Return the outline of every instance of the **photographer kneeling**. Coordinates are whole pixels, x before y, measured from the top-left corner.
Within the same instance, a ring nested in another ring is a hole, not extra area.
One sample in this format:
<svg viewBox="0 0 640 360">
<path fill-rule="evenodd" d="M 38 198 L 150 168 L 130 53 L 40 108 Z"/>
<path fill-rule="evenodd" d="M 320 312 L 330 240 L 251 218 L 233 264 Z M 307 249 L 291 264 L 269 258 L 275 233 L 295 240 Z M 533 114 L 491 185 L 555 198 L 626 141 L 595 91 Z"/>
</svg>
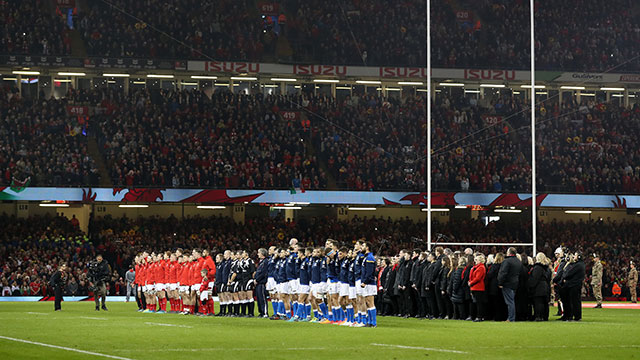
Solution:
<svg viewBox="0 0 640 360">
<path fill-rule="evenodd" d="M 89 263 L 89 278 L 92 284 L 91 290 L 93 290 L 95 303 L 96 305 L 95 310 L 100 311 L 100 298 L 102 301 L 102 310 L 107 311 L 105 303 L 106 299 L 106 282 L 108 281 L 111 271 L 109 264 L 103 259 L 102 255 L 97 255 L 96 261 Z"/>
</svg>

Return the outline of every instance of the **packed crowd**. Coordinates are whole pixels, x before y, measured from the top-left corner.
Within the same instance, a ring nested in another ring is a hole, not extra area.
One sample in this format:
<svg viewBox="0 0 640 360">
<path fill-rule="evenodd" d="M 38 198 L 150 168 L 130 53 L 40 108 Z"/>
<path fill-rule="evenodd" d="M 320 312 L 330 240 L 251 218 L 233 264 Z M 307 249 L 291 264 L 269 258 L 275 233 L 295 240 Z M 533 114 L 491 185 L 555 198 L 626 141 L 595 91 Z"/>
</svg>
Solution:
<svg viewBox="0 0 640 360">
<path fill-rule="evenodd" d="M 601 72 L 610 69 L 636 71 L 640 68 L 640 24 L 634 15 L 637 4 L 630 0 L 617 0 L 606 2 L 587 0 L 579 4 L 562 2 L 537 2 L 535 10 L 536 64 L 537 69 Z M 435 67 L 497 67 L 515 69 L 526 69 L 530 68 L 529 2 L 497 0 L 486 0 L 472 3 L 464 2 L 455 10 L 453 5 L 443 0 L 439 5 L 432 7 L 433 63 Z M 466 16 L 457 18 L 458 11 Z"/>
<path fill-rule="evenodd" d="M 65 98 L 58 100 L 53 98 L 34 101 L 23 98 L 10 87 L 2 87 L 0 91 L 0 169 L 1 173 L 0 184 L 17 188 L 28 186 L 57 186 L 98 185 L 99 174 L 94 160 L 89 156 L 87 148 L 87 139 L 82 130 L 86 131 L 86 126 L 79 124 L 77 117 L 67 113 L 67 106 L 74 103 L 74 98 Z"/>
<path fill-rule="evenodd" d="M 206 94 L 202 92 L 134 92 L 122 101 L 111 104 L 113 112 L 96 118 L 100 128 L 102 149 L 111 170 L 111 176 L 114 184 L 120 186 L 202 187 L 225 188 L 290 188 L 299 183 L 307 189 L 323 189 L 327 187 L 326 176 L 306 147 L 304 141 L 308 136 L 301 123 L 281 119 L 279 109 L 289 106 L 285 97 L 255 95 L 250 96 L 227 93 Z"/>
<path fill-rule="evenodd" d="M 574 97 L 562 102 L 551 100 L 537 105 L 537 171 L 539 191 L 581 193 L 637 193 L 640 189 L 640 169 L 632 164 L 640 164 L 640 154 L 634 150 L 633 142 L 640 134 L 640 106 L 625 108 L 614 103 L 605 103 L 584 97 L 579 104 Z M 432 177 L 434 189 L 472 191 L 530 191 L 531 184 L 530 167 L 531 152 L 527 105 L 517 98 L 502 96 L 480 101 L 462 96 L 442 96 L 434 103 L 433 116 L 435 124 L 432 134 L 434 153 Z"/>
<path fill-rule="evenodd" d="M 46 5 L 46 0 L 2 0 L 0 4 L 0 16 L 2 20 L 0 27 L 0 54 L 5 55 L 67 55 L 71 54 L 71 44 L 64 17 L 52 15 L 50 7 Z"/>
<path fill-rule="evenodd" d="M 108 2 L 98 1 L 89 2 L 89 8 L 80 12 L 79 28 L 82 33 L 90 55 L 106 57 L 130 57 L 176 59 L 205 59 L 251 61 L 259 61 L 265 53 L 273 54 L 278 36 L 271 31 L 263 33 L 262 18 L 254 11 L 250 11 L 256 6 L 253 1 L 231 1 L 227 0 L 207 1 L 167 1 L 151 0 L 140 2 L 133 2 L 117 0 Z"/>
<path fill-rule="evenodd" d="M 434 150 L 432 162 L 432 187 L 437 190 L 486 191 L 526 191 L 530 186 L 530 169 L 529 160 L 526 156 L 527 133 L 521 132 L 510 132 L 521 123 L 524 115 L 521 111 L 524 105 L 519 99 L 506 96 L 496 98 L 490 101 L 479 102 L 472 98 L 461 96 L 440 96 L 432 108 L 434 123 L 432 130 L 432 146 Z"/>
<path fill-rule="evenodd" d="M 406 66 L 423 67 L 426 62 L 425 37 L 425 3 L 413 0 L 401 2 L 378 0 L 365 2 L 352 0 L 336 4 L 330 2 L 289 0 L 280 2 L 275 14 L 263 14 L 254 1 L 200 1 L 162 2 L 155 0 L 132 2 L 116 0 L 90 2 L 76 9 L 73 22 L 80 33 L 89 55 L 98 56 L 179 59 L 208 59 L 263 62 L 272 61 L 380 66 Z M 586 0 L 577 7 L 572 4 L 542 1 L 536 5 L 536 41 L 537 67 L 541 69 L 598 72 L 613 68 L 619 71 L 637 71 L 640 67 L 640 24 L 634 15 L 637 5 L 631 0 L 617 0 L 606 2 Z M 529 68 L 529 3 L 500 0 L 484 0 L 479 2 L 453 4 L 447 1 L 439 1 L 432 7 L 433 65 L 437 67 L 497 67 L 515 69 Z M 0 54 L 67 55 L 72 52 L 65 13 L 55 12 L 40 0 L 0 2 L 4 20 L 0 35 Z"/>
<path fill-rule="evenodd" d="M 413 0 L 399 2 L 382 0 L 368 1 L 360 1 L 354 0 L 337 3 L 316 0 L 312 1 L 285 1 L 287 10 L 293 15 L 287 26 L 287 36 L 294 48 L 294 60 L 301 61 L 312 59 L 323 64 L 341 64 L 367 66 L 382 66 L 386 65 L 423 67 L 426 62 L 426 36 L 426 3 Z"/>
<path fill-rule="evenodd" d="M 318 128 L 319 135 L 316 145 L 331 174 L 340 188 L 363 190 L 386 189 L 407 189 L 421 191 L 426 190 L 426 134 L 425 97 L 417 96 L 400 99 L 353 95 L 342 102 L 329 98 L 314 98 L 307 107 L 314 125 Z"/>
</svg>

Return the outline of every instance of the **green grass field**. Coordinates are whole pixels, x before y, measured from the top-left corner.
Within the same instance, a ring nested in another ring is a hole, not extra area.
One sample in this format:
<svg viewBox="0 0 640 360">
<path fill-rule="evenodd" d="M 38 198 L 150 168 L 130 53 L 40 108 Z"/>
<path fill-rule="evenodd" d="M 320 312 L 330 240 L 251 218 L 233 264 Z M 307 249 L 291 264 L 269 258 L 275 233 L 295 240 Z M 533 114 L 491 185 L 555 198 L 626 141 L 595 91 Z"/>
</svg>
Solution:
<svg viewBox="0 0 640 360">
<path fill-rule="evenodd" d="M 323 358 L 340 359 L 353 358 L 376 359 L 489 359 L 547 359 L 551 358 L 572 359 L 627 359 L 640 358 L 640 310 L 584 309 L 583 322 L 571 323 L 551 321 L 543 323 L 477 323 L 458 321 L 404 319 L 379 317 L 379 328 L 346 328 L 338 326 L 254 319 L 199 317 L 165 314 L 145 314 L 136 312 L 135 303 L 110 303 L 108 312 L 94 312 L 93 303 L 63 303 L 63 312 L 53 312 L 53 303 L 13 303 L 1 302 L 0 307 L 0 359 L 86 359 L 90 358 L 147 359 L 188 359 L 205 358 L 258 359 Z M 96 353 L 92 354 L 72 350 L 78 350 Z M 43 344 L 66 348 L 48 347 Z"/>
</svg>

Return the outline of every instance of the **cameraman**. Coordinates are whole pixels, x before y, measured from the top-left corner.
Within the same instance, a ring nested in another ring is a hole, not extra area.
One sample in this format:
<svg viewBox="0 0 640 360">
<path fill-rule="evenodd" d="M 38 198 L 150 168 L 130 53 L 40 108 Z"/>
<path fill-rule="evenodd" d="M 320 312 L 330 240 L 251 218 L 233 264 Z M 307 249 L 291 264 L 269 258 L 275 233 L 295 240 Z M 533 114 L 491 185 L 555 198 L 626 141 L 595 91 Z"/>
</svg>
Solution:
<svg viewBox="0 0 640 360">
<path fill-rule="evenodd" d="M 102 299 L 102 310 L 107 311 L 105 303 L 106 299 L 106 283 L 110 277 L 111 271 L 109 264 L 103 259 L 102 255 L 97 255 L 95 262 L 91 264 L 90 273 L 90 277 L 93 284 L 95 305 L 96 304 L 95 310 L 98 311 L 100 310 L 100 299 Z"/>
</svg>

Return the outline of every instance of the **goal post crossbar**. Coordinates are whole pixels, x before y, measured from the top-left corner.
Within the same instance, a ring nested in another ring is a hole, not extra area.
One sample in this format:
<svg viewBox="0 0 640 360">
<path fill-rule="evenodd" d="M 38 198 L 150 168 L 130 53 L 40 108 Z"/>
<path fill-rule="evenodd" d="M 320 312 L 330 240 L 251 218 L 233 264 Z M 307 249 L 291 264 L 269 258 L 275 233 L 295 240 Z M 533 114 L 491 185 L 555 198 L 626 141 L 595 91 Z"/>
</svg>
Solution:
<svg viewBox="0 0 640 360">
<path fill-rule="evenodd" d="M 509 246 L 507 247 L 514 246 L 532 246 L 535 244 L 531 243 L 484 243 L 454 242 L 434 242 L 430 245 L 435 246 L 443 245 L 448 246 L 454 246 L 458 245 L 465 246 Z"/>
</svg>

